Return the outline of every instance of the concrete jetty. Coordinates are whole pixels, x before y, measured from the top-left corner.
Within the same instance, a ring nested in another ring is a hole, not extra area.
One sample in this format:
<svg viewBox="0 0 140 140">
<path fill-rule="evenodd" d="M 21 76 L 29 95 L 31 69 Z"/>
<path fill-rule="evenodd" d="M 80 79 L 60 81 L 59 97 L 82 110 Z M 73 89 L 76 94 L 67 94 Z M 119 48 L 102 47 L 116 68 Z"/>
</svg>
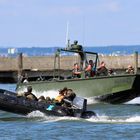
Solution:
<svg viewBox="0 0 140 140">
<path fill-rule="evenodd" d="M 52 75 L 53 77 L 55 56 L 38 56 L 34 57 L 24 56 L 21 54 L 20 54 L 16 57 L 0 57 L 0 82 L 16 82 L 18 78 L 18 75 L 20 75 L 23 73 L 27 73 L 28 76 L 33 77 L 40 75 L 42 76 L 46 76 L 51 77 Z M 135 69 L 140 67 L 140 58 L 137 52 L 135 52 L 135 53 L 131 55 L 121 56 L 99 56 L 100 61 L 104 61 L 106 63 L 106 67 L 109 68 L 116 70 L 120 69 L 123 70 L 127 68 L 127 66 L 131 64 Z M 60 67 L 62 71 L 65 74 L 69 73 L 73 67 L 73 64 L 79 60 L 78 56 L 61 56 Z M 56 66 L 56 70 L 57 68 L 59 66 Z"/>
</svg>

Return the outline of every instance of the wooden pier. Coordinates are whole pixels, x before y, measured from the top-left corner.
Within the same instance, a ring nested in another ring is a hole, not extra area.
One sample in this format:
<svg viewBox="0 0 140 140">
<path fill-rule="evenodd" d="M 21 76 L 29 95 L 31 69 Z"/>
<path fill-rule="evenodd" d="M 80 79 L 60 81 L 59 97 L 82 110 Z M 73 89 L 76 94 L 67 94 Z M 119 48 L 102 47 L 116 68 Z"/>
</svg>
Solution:
<svg viewBox="0 0 140 140">
<path fill-rule="evenodd" d="M 18 79 L 20 76 L 21 75 L 27 74 L 29 78 L 30 77 L 32 78 L 41 77 L 47 77 L 48 79 L 53 77 L 54 71 L 54 61 L 55 56 L 41 56 L 35 57 L 23 56 L 21 52 L 17 57 L 0 57 L 0 82 L 3 83 L 14 83 L 18 81 Z M 131 64 L 135 69 L 135 72 L 137 72 L 137 68 L 139 68 L 140 66 L 140 58 L 137 51 L 134 54 L 125 56 L 99 56 L 100 60 L 105 62 L 107 68 L 111 68 L 115 70 L 124 70 L 128 67 L 127 66 Z M 78 61 L 78 56 L 61 56 L 60 67 L 61 65 L 61 73 L 65 76 L 71 75 L 71 71 L 73 67 L 73 64 Z M 57 74 L 57 70 L 55 70 L 56 75 Z"/>
</svg>

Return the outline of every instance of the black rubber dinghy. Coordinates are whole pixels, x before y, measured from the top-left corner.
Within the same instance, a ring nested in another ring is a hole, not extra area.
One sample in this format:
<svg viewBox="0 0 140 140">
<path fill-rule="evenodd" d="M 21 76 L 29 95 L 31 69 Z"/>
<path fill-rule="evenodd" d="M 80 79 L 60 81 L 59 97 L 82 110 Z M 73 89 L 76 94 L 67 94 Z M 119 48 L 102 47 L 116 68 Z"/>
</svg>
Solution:
<svg viewBox="0 0 140 140">
<path fill-rule="evenodd" d="M 0 90 L 0 110 L 1 110 L 14 113 L 23 115 L 27 115 L 27 114 L 32 112 L 35 111 L 39 110 L 41 112 L 45 113 L 46 115 L 61 116 L 70 116 L 74 117 L 89 118 L 95 116 L 97 115 L 92 111 L 87 111 L 87 100 L 83 98 L 77 97 L 76 97 L 72 103 L 72 107 L 71 108 L 65 107 L 51 103 L 46 103 L 30 100 L 25 97 L 17 97 L 16 93 L 7 90 L 1 89 Z"/>
</svg>

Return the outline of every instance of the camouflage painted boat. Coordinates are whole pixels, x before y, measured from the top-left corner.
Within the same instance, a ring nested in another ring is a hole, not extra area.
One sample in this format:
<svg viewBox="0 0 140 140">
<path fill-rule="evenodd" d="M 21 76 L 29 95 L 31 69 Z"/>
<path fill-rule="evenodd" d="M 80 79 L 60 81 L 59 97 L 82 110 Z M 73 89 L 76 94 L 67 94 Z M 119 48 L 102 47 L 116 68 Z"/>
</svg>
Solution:
<svg viewBox="0 0 140 140">
<path fill-rule="evenodd" d="M 138 74 L 126 74 L 120 75 L 122 74 L 109 76 L 108 75 L 104 76 L 97 76 L 86 78 L 85 78 L 84 73 L 83 71 L 81 78 L 78 78 L 74 79 L 70 77 L 63 77 L 59 71 L 60 67 L 61 52 L 65 52 L 70 53 L 69 55 L 74 54 L 78 54 L 79 58 L 80 58 L 78 63 L 79 63 L 82 70 L 84 70 L 84 68 L 88 60 L 92 59 L 95 63 L 94 67 L 95 71 L 97 68 L 98 58 L 98 54 L 96 53 L 83 51 L 83 49 L 79 45 L 78 48 L 74 46 L 73 48 L 69 47 L 65 49 L 59 49 L 56 55 L 54 62 L 54 74 L 52 79 L 51 80 L 33 81 L 27 83 L 19 82 L 17 85 L 17 91 L 21 91 L 25 90 L 28 85 L 31 85 L 35 91 L 40 93 L 45 91 L 54 90 L 58 90 L 63 88 L 66 87 L 73 89 L 78 96 L 82 96 L 84 97 L 96 99 L 96 100 L 111 103 L 122 103 L 130 100 L 140 95 L 140 86 L 139 88 L 140 75 Z"/>
</svg>

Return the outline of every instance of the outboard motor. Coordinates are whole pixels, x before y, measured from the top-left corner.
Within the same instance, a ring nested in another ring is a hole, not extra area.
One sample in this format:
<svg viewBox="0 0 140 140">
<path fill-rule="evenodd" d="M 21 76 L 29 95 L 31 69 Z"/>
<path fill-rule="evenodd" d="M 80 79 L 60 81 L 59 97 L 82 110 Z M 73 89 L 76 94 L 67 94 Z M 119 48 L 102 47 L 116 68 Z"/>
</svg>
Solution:
<svg viewBox="0 0 140 140">
<path fill-rule="evenodd" d="M 74 111 L 74 116 L 79 117 L 81 117 L 84 111 L 85 112 L 86 112 L 87 106 L 87 99 L 86 99 L 79 97 L 75 97 L 73 101 L 73 107 L 76 108 L 75 113 Z"/>
<path fill-rule="evenodd" d="M 75 118 L 76 117 L 79 117 L 87 119 L 92 117 L 92 116 L 96 117 L 96 116 L 95 112 L 91 111 L 87 111 L 87 99 L 79 97 L 75 97 L 73 101 L 73 107 L 77 108 L 74 113 Z"/>
</svg>

